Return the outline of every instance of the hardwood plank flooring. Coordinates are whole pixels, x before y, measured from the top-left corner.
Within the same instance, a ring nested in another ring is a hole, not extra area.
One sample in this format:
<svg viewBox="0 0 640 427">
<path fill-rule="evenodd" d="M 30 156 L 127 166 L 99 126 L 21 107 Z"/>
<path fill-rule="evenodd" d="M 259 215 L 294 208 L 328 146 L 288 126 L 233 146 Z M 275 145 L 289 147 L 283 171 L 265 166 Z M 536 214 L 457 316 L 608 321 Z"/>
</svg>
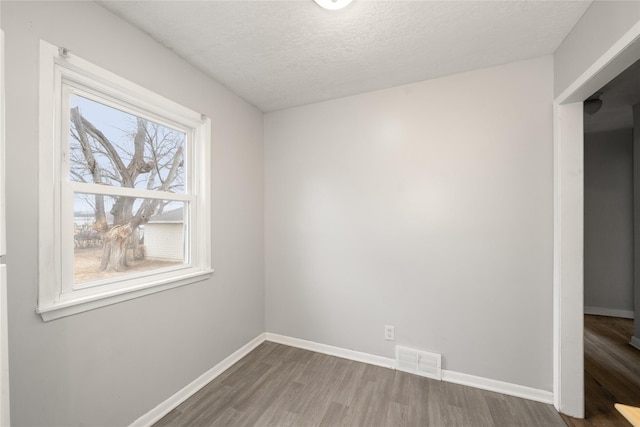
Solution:
<svg viewBox="0 0 640 427">
<path fill-rule="evenodd" d="M 450 383 L 437 381 L 401 372 L 269 342 L 265 342 L 202 389 L 165 416 L 154 426 L 332 426 L 388 426 L 392 427 L 413 426 L 534 426 L 565 427 L 564 423 L 553 406 Z"/>
<path fill-rule="evenodd" d="M 603 316 L 585 315 L 584 327 L 585 371 L 585 419 L 576 419 L 563 415 L 565 422 L 571 427 L 592 427 L 599 426 L 603 427 L 626 426 L 631 426 L 614 407 L 614 403 L 620 403 L 635 406 L 640 406 L 640 351 L 629 345 L 630 338 L 633 334 L 633 320 Z"/>
</svg>

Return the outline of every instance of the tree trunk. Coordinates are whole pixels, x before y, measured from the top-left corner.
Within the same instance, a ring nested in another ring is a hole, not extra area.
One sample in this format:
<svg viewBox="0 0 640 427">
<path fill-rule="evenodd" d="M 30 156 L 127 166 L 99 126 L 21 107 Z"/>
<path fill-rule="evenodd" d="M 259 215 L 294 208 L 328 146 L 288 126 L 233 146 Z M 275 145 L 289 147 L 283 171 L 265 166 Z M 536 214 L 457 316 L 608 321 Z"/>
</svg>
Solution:
<svg viewBox="0 0 640 427">
<path fill-rule="evenodd" d="M 140 241 L 140 229 L 136 228 L 130 238 L 129 244 L 132 252 L 132 259 L 135 261 L 144 260 L 144 253 L 143 248 Z"/>
<path fill-rule="evenodd" d="M 100 270 L 103 271 L 123 271 L 127 269 L 127 247 L 129 239 L 132 233 L 131 227 L 128 224 L 123 226 L 121 225 L 114 226 L 105 233 L 103 238 L 104 242 L 103 254 L 102 256 Z"/>
</svg>

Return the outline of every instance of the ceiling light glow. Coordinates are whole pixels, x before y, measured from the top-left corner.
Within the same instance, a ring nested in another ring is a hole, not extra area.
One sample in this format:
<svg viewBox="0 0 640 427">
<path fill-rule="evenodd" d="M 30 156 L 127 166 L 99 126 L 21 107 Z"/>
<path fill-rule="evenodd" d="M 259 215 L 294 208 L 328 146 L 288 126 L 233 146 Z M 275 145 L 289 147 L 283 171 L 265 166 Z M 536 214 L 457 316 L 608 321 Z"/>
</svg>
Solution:
<svg viewBox="0 0 640 427">
<path fill-rule="evenodd" d="M 341 9 L 345 7 L 349 4 L 350 4 L 352 0 L 314 0 L 316 4 L 317 4 L 322 7 L 329 10 L 336 10 Z"/>
</svg>

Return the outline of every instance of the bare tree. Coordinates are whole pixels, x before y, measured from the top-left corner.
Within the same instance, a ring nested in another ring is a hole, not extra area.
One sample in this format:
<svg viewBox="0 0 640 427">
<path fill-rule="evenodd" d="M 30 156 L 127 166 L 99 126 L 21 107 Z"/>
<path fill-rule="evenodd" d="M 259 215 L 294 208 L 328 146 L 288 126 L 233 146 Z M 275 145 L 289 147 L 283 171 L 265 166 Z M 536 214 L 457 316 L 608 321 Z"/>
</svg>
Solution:
<svg viewBox="0 0 640 427">
<path fill-rule="evenodd" d="M 184 190 L 183 157 L 184 134 L 153 122 L 137 117 L 131 116 L 131 129 L 123 130 L 124 141 L 110 141 L 103 132 L 82 115 L 79 106 L 70 111 L 71 125 L 70 176 L 73 181 L 86 182 L 132 188 L 144 188 L 149 190 L 172 191 Z M 132 235 L 137 235 L 138 227 L 148 221 L 150 217 L 162 211 L 167 202 L 157 199 L 139 199 L 135 197 L 113 196 L 115 200 L 109 212 L 114 221 L 109 225 L 106 211 L 105 196 L 96 194 L 91 203 L 95 212 L 95 222 L 93 227 L 102 237 L 104 243 L 100 269 L 122 271 L 127 268 L 127 247 Z"/>
</svg>

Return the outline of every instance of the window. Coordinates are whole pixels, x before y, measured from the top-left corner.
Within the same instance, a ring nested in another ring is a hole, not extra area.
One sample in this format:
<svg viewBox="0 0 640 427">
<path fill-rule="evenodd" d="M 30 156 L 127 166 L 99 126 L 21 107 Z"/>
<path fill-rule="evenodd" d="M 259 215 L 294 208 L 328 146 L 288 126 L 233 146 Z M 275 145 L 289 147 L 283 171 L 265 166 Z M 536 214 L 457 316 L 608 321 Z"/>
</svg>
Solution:
<svg viewBox="0 0 640 427">
<path fill-rule="evenodd" d="M 209 119 L 45 42 L 41 42 L 40 129 L 40 266 L 38 311 L 46 321 L 205 279 L 211 276 L 209 234 L 210 211 L 209 192 Z"/>
</svg>

